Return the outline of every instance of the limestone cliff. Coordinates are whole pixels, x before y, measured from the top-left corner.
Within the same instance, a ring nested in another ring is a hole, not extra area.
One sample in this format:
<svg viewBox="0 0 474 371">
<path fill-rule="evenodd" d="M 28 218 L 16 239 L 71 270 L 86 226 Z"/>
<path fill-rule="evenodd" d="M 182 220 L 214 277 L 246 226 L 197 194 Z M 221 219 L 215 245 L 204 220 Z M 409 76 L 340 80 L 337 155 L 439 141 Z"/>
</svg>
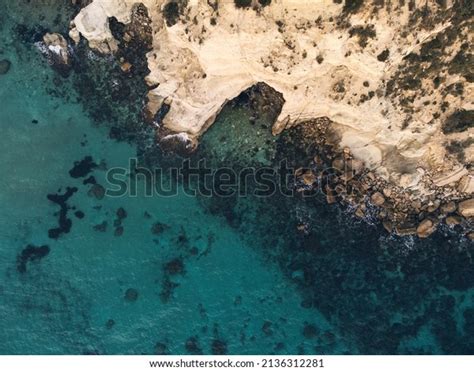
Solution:
<svg viewBox="0 0 474 371">
<path fill-rule="evenodd" d="M 429 172 L 431 184 L 452 189 L 461 196 L 474 192 L 474 182 L 471 167 L 474 158 L 473 97 L 474 64 L 471 47 L 473 39 L 472 4 L 462 1 L 418 1 L 264 0 L 233 1 L 229 0 L 141 0 L 148 10 L 153 30 L 153 49 L 147 55 L 150 72 L 146 80 L 150 87 L 148 108 L 153 116 L 164 104 L 169 110 L 159 123 L 184 138 L 196 139 L 211 125 L 225 103 L 258 82 L 263 82 L 282 94 L 285 101 L 273 128 L 275 134 L 292 125 L 320 117 L 329 117 L 341 148 L 348 147 L 355 157 L 363 160 L 368 168 L 392 183 L 419 192 L 428 192 L 422 180 Z M 70 36 L 78 42 L 81 35 L 89 41 L 89 46 L 103 53 L 113 53 L 118 48 L 109 27 L 109 19 L 114 16 L 119 22 L 128 23 L 135 0 L 95 0 L 81 10 L 72 23 Z"/>
</svg>

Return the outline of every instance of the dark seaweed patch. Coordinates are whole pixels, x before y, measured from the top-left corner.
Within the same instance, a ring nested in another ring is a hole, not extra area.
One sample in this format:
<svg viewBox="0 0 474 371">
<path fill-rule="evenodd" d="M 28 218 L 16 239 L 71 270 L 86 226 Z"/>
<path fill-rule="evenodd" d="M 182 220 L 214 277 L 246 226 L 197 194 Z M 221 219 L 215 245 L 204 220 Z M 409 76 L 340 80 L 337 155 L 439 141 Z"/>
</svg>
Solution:
<svg viewBox="0 0 474 371">
<path fill-rule="evenodd" d="M 164 270 L 166 274 L 171 275 L 183 274 L 184 272 L 184 263 L 183 259 L 180 257 L 171 260 L 164 265 Z"/>
<path fill-rule="evenodd" d="M 185 348 L 188 354 L 197 355 L 198 355 L 202 354 L 202 350 L 199 344 L 198 338 L 194 336 L 192 336 L 187 339 L 185 343 Z"/>
<path fill-rule="evenodd" d="M 41 246 L 36 246 L 29 244 L 20 253 L 17 258 L 17 268 L 18 272 L 22 273 L 26 273 L 27 269 L 27 265 L 29 262 L 38 261 L 40 260 L 49 254 L 50 250 L 49 246 L 45 245 Z"/>
<path fill-rule="evenodd" d="M 69 175 L 73 178 L 77 178 L 84 177 L 90 173 L 91 171 L 97 167 L 97 165 L 93 160 L 91 156 L 86 156 L 85 158 L 81 160 L 74 163 L 74 167 L 69 171 Z"/>
<path fill-rule="evenodd" d="M 218 339 L 214 339 L 211 346 L 212 350 L 212 354 L 217 355 L 222 355 L 227 354 L 227 344 L 225 341 Z"/>
<path fill-rule="evenodd" d="M 97 184 L 97 182 L 94 176 L 89 176 L 88 178 L 84 179 L 83 184 L 85 185 L 90 184 L 94 185 L 92 184 Z"/>
<path fill-rule="evenodd" d="M 71 196 L 79 190 L 75 187 L 67 187 L 65 194 L 48 194 L 47 198 L 54 203 L 60 206 L 58 221 L 59 226 L 56 228 L 49 229 L 48 234 L 49 238 L 56 239 L 62 234 L 69 233 L 72 226 L 72 221 L 67 217 L 67 213 L 69 209 L 67 202 Z"/>
</svg>

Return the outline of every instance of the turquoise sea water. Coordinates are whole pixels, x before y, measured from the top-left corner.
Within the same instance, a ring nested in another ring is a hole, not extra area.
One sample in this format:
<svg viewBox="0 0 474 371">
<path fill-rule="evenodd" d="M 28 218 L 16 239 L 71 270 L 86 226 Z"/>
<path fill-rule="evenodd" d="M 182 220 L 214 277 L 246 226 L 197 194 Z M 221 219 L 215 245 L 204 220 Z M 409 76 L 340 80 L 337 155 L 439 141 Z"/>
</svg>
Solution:
<svg viewBox="0 0 474 371">
<path fill-rule="evenodd" d="M 181 190 L 176 197 L 90 197 L 91 184 L 83 184 L 84 177 L 72 178 L 69 173 L 75 163 L 89 156 L 100 166 L 90 172 L 99 184 L 105 185 L 106 168 L 128 167 L 128 161 L 143 150 L 143 143 L 110 140 L 109 131 L 115 117 L 104 109 L 100 118 L 91 113 L 84 89 L 77 91 L 77 81 L 85 81 L 78 70 L 68 78 L 59 77 L 49 66 L 34 43 L 45 30 L 64 32 L 72 10 L 56 1 L 0 1 L 0 60 L 7 59 L 12 63 L 9 73 L 0 76 L 0 172 L 0 354 L 213 354 L 302 354 L 385 353 L 472 354 L 474 350 L 474 268 L 472 243 L 445 227 L 426 240 L 390 236 L 378 225 L 356 220 L 343 207 L 311 201 L 272 198 L 210 199 L 189 197 Z M 204 138 L 195 158 L 204 157 L 214 166 L 227 162 L 244 165 L 253 160 L 265 166 L 279 153 L 285 152 L 277 138 L 272 138 L 265 124 L 249 125 L 249 109 L 244 106 L 227 107 Z M 68 187 L 78 188 L 66 202 L 71 229 L 54 240 L 47 231 L 58 226 L 61 208 L 46 196 L 65 193 Z M 27 255 L 29 246 L 48 246 L 48 255 Z M 295 227 L 305 221 L 310 233 L 303 235 Z M 113 63 L 90 54 L 101 65 Z M 162 166 L 159 157 L 152 166 Z"/>
</svg>

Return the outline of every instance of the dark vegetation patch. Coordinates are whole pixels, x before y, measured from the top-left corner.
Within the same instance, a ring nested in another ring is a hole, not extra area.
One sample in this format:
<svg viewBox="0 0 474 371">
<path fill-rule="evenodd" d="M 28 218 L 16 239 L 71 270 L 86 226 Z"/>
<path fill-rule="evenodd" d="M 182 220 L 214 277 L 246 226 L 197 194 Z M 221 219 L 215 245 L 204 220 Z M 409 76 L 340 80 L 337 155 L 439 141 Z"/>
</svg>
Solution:
<svg viewBox="0 0 474 371">
<path fill-rule="evenodd" d="M 349 34 L 351 38 L 356 36 L 358 38 L 358 42 L 361 47 L 364 48 L 368 45 L 368 40 L 376 37 L 376 33 L 374 25 L 370 24 L 362 26 L 362 25 L 355 26 L 349 29 Z"/>
<path fill-rule="evenodd" d="M 469 138 L 463 141 L 455 140 L 451 141 L 447 144 L 446 148 L 449 152 L 450 153 L 456 156 L 457 160 L 461 163 L 465 163 L 465 149 L 469 147 L 474 144 L 474 140 L 473 138 Z"/>
<path fill-rule="evenodd" d="M 389 51 L 390 50 L 386 49 L 380 53 L 377 57 L 377 60 L 381 62 L 382 62 L 386 61 L 389 56 Z"/>
<path fill-rule="evenodd" d="M 166 21 L 167 27 L 171 27 L 176 24 L 179 20 L 180 16 L 183 15 L 184 9 L 186 8 L 188 1 L 186 0 L 171 0 L 164 6 L 163 10 L 163 14 Z"/>
<path fill-rule="evenodd" d="M 27 269 L 27 263 L 35 261 L 39 261 L 49 254 L 50 250 L 49 246 L 45 245 L 41 246 L 35 246 L 30 244 L 25 247 L 17 257 L 17 269 L 19 273 L 26 273 Z"/>
<path fill-rule="evenodd" d="M 462 76 L 469 82 L 474 82 L 474 55 L 467 50 L 467 44 L 463 44 L 462 48 L 456 55 L 451 62 L 448 71 L 451 74 L 458 74 Z"/>
<path fill-rule="evenodd" d="M 444 124 L 442 129 L 444 134 L 457 133 L 465 131 L 470 128 L 474 127 L 474 110 L 459 110 L 454 113 L 447 118 Z"/>
<path fill-rule="evenodd" d="M 263 7 L 267 6 L 271 4 L 271 0 L 258 0 L 259 4 Z"/>
<path fill-rule="evenodd" d="M 234 0 L 234 3 L 237 8 L 247 8 L 251 6 L 252 0 Z"/>
<path fill-rule="evenodd" d="M 346 0 L 344 1 L 343 12 L 346 13 L 357 13 L 361 8 L 364 2 L 364 0 Z"/>
</svg>

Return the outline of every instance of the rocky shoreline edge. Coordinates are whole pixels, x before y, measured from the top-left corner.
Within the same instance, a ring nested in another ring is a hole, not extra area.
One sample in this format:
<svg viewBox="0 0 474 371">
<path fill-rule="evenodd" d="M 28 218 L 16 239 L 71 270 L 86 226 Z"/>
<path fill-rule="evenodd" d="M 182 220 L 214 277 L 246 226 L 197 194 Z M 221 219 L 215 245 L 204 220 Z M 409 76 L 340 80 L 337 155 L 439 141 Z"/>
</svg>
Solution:
<svg viewBox="0 0 474 371">
<path fill-rule="evenodd" d="M 474 241 L 473 223 L 474 211 L 474 200 L 469 194 L 462 191 L 465 179 L 452 178 L 456 180 L 440 187 L 434 182 L 432 174 L 420 169 L 420 181 L 428 192 L 419 193 L 409 188 L 403 188 L 383 179 L 365 166 L 364 162 L 354 157 L 348 148 L 339 148 L 331 129 L 331 121 L 326 118 L 320 118 L 299 125 L 301 141 L 299 145 L 314 141 L 320 148 L 324 148 L 324 159 L 319 156 L 309 159 L 307 166 L 297 169 L 295 175 L 297 182 L 297 190 L 304 192 L 322 186 L 328 204 L 339 202 L 348 206 L 357 218 L 371 220 L 379 220 L 387 232 L 402 236 L 409 235 L 416 235 L 421 238 L 426 238 L 434 232 L 440 223 L 444 223 Z M 323 166 L 329 162 L 331 167 Z M 299 227 L 304 231 L 304 226 Z"/>
<path fill-rule="evenodd" d="M 431 235 L 442 222 L 456 229 L 470 240 L 474 240 L 474 199 L 469 191 L 472 181 L 466 169 L 456 169 L 446 179 L 436 179 L 436 175 L 419 167 L 417 174 L 417 185 L 421 184 L 424 189 L 420 193 L 418 187 L 411 187 L 412 179 L 406 179 L 398 185 L 379 176 L 365 166 L 364 162 L 354 156 L 348 148 L 340 148 L 337 134 L 331 128 L 332 122 L 325 116 L 297 124 L 301 132 L 299 146 L 309 142 L 325 149 L 325 160 L 317 156 L 308 160 L 308 166 L 298 169 L 295 173 L 297 190 L 304 192 L 324 183 L 324 190 L 328 204 L 339 202 L 348 205 L 358 219 L 378 219 L 387 231 L 399 235 L 418 235 L 421 239 Z M 146 13 L 146 8 L 136 7 L 132 15 L 132 22 L 120 30 L 121 36 L 115 56 L 119 62 L 124 75 L 134 74 L 135 65 L 129 61 L 138 47 L 142 49 L 140 54 L 144 55 L 151 43 L 150 39 L 151 35 L 150 21 Z M 143 112 L 144 120 L 156 128 L 156 139 L 162 150 L 185 156 L 190 154 L 198 147 L 198 137 L 188 137 L 185 133 L 176 133 L 159 124 L 166 113 L 166 101 L 159 110 L 154 115 L 149 109 L 150 105 L 146 104 Z M 40 49 L 47 57 L 52 67 L 63 76 L 67 76 L 73 62 L 73 43 L 68 41 L 70 37 L 57 34 L 46 34 Z M 259 103 L 258 111 L 274 111 L 273 117 L 281 111 L 282 97 L 271 91 Z M 328 177 L 328 161 L 330 161 L 330 177 Z M 304 232 L 304 224 L 297 228 Z M 146 68 L 146 61 L 139 68 Z"/>
</svg>

